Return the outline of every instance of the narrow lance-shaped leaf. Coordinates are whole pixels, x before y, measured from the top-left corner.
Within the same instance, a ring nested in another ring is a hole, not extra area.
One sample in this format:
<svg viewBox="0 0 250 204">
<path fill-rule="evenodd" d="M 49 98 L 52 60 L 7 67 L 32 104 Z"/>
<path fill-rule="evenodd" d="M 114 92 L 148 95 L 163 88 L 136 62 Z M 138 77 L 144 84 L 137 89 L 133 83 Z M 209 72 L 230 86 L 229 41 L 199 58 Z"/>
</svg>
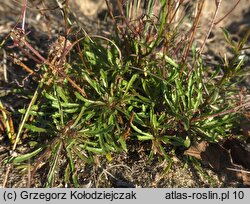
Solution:
<svg viewBox="0 0 250 204">
<path fill-rule="evenodd" d="M 18 156 L 13 159 L 13 163 L 20 163 L 24 161 L 26 161 L 31 158 L 33 157 L 42 151 L 44 149 L 41 147 L 37 149 L 30 153 L 28 153 L 24 155 Z"/>
<path fill-rule="evenodd" d="M 24 127 L 32 131 L 33 132 L 38 132 L 39 133 L 48 131 L 46 129 L 32 125 L 26 124 L 24 124 Z"/>
<path fill-rule="evenodd" d="M 139 74 L 134 74 L 131 78 L 127 85 L 124 95 L 125 96 L 126 95 L 128 91 L 131 87 L 136 79 L 137 79 L 138 75 Z"/>
</svg>

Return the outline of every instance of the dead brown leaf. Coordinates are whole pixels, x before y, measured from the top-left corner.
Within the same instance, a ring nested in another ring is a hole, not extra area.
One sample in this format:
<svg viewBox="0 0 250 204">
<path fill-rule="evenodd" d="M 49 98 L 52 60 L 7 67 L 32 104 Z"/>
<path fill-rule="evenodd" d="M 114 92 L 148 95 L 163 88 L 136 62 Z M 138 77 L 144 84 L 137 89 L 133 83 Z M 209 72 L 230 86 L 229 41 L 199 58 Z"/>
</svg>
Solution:
<svg viewBox="0 0 250 204">
<path fill-rule="evenodd" d="M 250 138 L 250 113 L 246 113 L 248 114 L 245 114 L 245 118 L 241 121 L 241 125 L 242 131 L 244 136 Z"/>
<path fill-rule="evenodd" d="M 227 150 L 223 147 L 217 143 L 210 143 L 207 147 L 205 151 L 201 152 L 201 158 L 202 160 L 207 162 L 211 168 L 212 167 L 215 171 L 222 171 L 227 167 L 228 167 L 232 166 L 231 159 L 231 158 Z"/>
<path fill-rule="evenodd" d="M 184 152 L 184 155 L 192 156 L 202 161 L 203 164 L 207 164 L 215 171 L 227 174 L 229 178 L 234 179 L 240 180 L 244 185 L 250 185 L 250 171 L 247 170 L 250 169 L 250 153 L 248 149 L 244 148 L 240 141 L 234 138 L 233 139 L 229 139 L 224 142 L 221 146 L 219 143 L 212 143 L 202 142 L 198 144 L 192 146 Z"/>
<path fill-rule="evenodd" d="M 223 145 L 230 153 L 232 160 L 234 164 L 240 165 L 245 168 L 249 170 L 250 170 L 250 152 L 248 147 L 248 149 L 246 148 L 250 145 L 248 143 L 244 144 L 238 140 L 234 138 L 232 139 L 227 139 Z"/>
<path fill-rule="evenodd" d="M 184 152 L 184 155 L 187 155 L 192 156 L 200 160 L 201 160 L 201 152 L 205 151 L 208 144 L 206 141 L 203 141 L 195 145 L 193 145 L 188 149 Z"/>
</svg>

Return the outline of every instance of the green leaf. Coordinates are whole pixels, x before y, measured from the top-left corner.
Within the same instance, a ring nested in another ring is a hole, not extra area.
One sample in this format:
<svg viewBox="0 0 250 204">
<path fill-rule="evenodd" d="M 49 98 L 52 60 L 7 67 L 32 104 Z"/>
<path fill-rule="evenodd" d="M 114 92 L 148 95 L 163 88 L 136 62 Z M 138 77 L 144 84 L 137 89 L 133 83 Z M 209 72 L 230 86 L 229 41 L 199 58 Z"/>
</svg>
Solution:
<svg viewBox="0 0 250 204">
<path fill-rule="evenodd" d="M 184 127 L 185 130 L 188 131 L 190 127 L 190 122 L 188 118 L 184 116 L 183 115 L 182 120 Z"/>
<path fill-rule="evenodd" d="M 85 112 L 86 108 L 87 107 L 82 107 L 80 112 L 76 118 L 74 124 L 70 127 L 74 128 L 76 126 L 83 116 Z"/>
<path fill-rule="evenodd" d="M 72 108 L 81 106 L 79 105 L 81 104 L 73 103 L 60 103 L 61 107 L 68 108 Z M 57 107 L 58 109 L 58 106 L 59 108 L 58 103 L 52 103 L 53 108 L 54 107 Z"/>
<path fill-rule="evenodd" d="M 64 94 L 64 90 L 61 86 L 57 86 L 57 90 L 56 88 L 58 94 L 60 97 L 64 102 L 68 103 L 68 99 L 70 99 Z"/>
<path fill-rule="evenodd" d="M 65 184 L 69 184 L 70 182 L 70 168 L 68 163 L 64 173 L 64 180 Z"/>
<path fill-rule="evenodd" d="M 56 172 L 56 168 L 58 167 L 58 163 L 60 155 L 60 153 L 62 149 L 62 144 L 61 142 L 56 146 L 53 158 L 51 158 L 52 160 L 52 166 L 50 168 L 47 178 L 47 186 L 51 186 L 53 184 L 54 176 Z"/>
<path fill-rule="evenodd" d="M 90 163 L 89 159 L 79 151 L 76 147 L 73 147 L 71 148 L 74 152 L 83 162 Z"/>
<path fill-rule="evenodd" d="M 41 147 L 37 149 L 30 153 L 28 153 L 24 155 L 18 156 L 13 159 L 13 163 L 15 164 L 20 163 L 29 159 L 33 157 L 42 151 L 44 149 Z"/>
<path fill-rule="evenodd" d="M 134 125 L 132 124 L 134 123 L 130 123 L 131 127 L 138 133 L 148 137 L 149 138 L 153 138 L 153 135 L 149 133 L 146 133 L 141 130 Z"/>
<path fill-rule="evenodd" d="M 235 72 L 239 72 L 241 68 L 244 63 L 246 57 L 244 55 L 240 60 L 235 68 Z"/>
<path fill-rule="evenodd" d="M 96 92 L 100 95 L 102 95 L 102 93 L 101 93 L 99 88 L 100 88 L 98 83 L 94 80 L 93 80 L 86 74 L 85 73 L 84 77 L 88 83 L 89 83 L 91 87 L 95 89 Z"/>
<path fill-rule="evenodd" d="M 189 148 L 191 144 L 190 137 L 189 139 L 188 135 L 184 141 L 184 146 L 187 148 Z"/>
<path fill-rule="evenodd" d="M 68 146 L 66 149 L 67 153 L 67 157 L 69 161 L 70 171 L 73 172 L 74 172 L 75 168 L 72 154 L 71 150 Z"/>
<path fill-rule="evenodd" d="M 43 128 L 38 127 L 33 125 L 24 124 L 24 127 L 32 131 L 33 132 L 39 132 L 39 133 L 43 132 L 47 132 L 47 130 Z"/>
<path fill-rule="evenodd" d="M 166 55 L 165 54 L 165 59 L 168 63 L 176 68 L 179 68 L 179 65 L 172 59 Z"/>
<path fill-rule="evenodd" d="M 223 32 L 224 37 L 228 44 L 232 46 L 233 47 L 235 47 L 235 44 L 232 39 L 229 33 L 226 29 L 221 27 L 221 28 Z"/>
<path fill-rule="evenodd" d="M 113 65 L 113 56 L 112 52 L 108 49 L 107 50 L 107 54 L 109 63 Z"/>
<path fill-rule="evenodd" d="M 211 95 L 212 96 L 210 96 L 208 101 L 206 102 L 210 105 L 211 105 L 216 102 L 216 101 L 220 95 L 219 96 L 220 89 L 217 87 L 216 86 Z"/>
<path fill-rule="evenodd" d="M 72 177 L 73 183 L 75 188 L 79 188 L 79 184 L 78 179 L 77 172 L 74 172 Z"/>
<path fill-rule="evenodd" d="M 86 55 L 89 59 L 94 66 L 96 63 L 96 58 L 94 53 L 92 52 L 86 51 L 85 53 Z"/>
<path fill-rule="evenodd" d="M 127 85 L 124 95 L 125 96 L 126 95 L 128 91 L 131 87 L 136 79 L 137 79 L 138 75 L 139 74 L 134 74 L 131 78 Z"/>
<path fill-rule="evenodd" d="M 166 175 L 168 173 L 172 166 L 173 162 L 172 160 L 171 162 L 169 162 L 167 166 L 164 170 L 162 174 L 162 176 Z"/>
<path fill-rule="evenodd" d="M 118 139 L 120 140 L 118 140 L 121 145 L 122 149 L 126 152 L 128 151 L 127 147 L 126 142 L 122 136 Z"/>
<path fill-rule="evenodd" d="M 86 150 L 97 154 L 103 154 L 106 153 L 102 150 L 104 149 L 99 148 L 87 147 L 86 146 Z"/>
<path fill-rule="evenodd" d="M 35 116 L 40 115 L 41 116 L 45 114 L 43 112 L 33 111 L 31 110 L 27 113 L 31 116 Z M 26 109 L 22 109 L 18 110 L 21 114 L 25 114 L 26 113 Z"/>
<path fill-rule="evenodd" d="M 212 140 L 213 136 L 201 128 L 199 127 L 195 127 L 195 129 L 197 132 L 198 133 L 204 137 L 206 137 L 206 139 L 210 140 L 211 138 Z"/>
<path fill-rule="evenodd" d="M 168 156 L 166 152 L 160 143 L 159 146 L 161 152 L 164 156 L 164 158 L 172 164 L 173 161 L 172 160 L 169 155 Z"/>
<path fill-rule="evenodd" d="M 46 92 L 45 93 L 45 97 L 48 99 L 53 101 L 57 101 L 57 99 L 53 96 Z"/>
<path fill-rule="evenodd" d="M 156 114 L 153 114 L 152 123 L 153 121 L 153 127 L 156 128 L 159 126 L 157 119 L 157 118 Z"/>
<path fill-rule="evenodd" d="M 80 100 L 86 102 L 88 104 L 103 105 L 105 105 L 105 103 L 101 101 L 95 101 L 84 98 L 82 95 L 77 92 L 74 92 L 75 96 Z"/>
<path fill-rule="evenodd" d="M 106 89 L 108 86 L 107 73 L 102 69 L 100 71 L 101 79 L 103 83 L 103 85 Z"/>
<path fill-rule="evenodd" d="M 79 109 L 77 108 L 73 109 L 64 109 L 63 111 L 66 113 L 74 113 L 78 112 Z"/>
<path fill-rule="evenodd" d="M 151 135 L 137 135 L 138 140 L 143 141 L 149 140 L 153 140 L 155 138 Z"/>
</svg>

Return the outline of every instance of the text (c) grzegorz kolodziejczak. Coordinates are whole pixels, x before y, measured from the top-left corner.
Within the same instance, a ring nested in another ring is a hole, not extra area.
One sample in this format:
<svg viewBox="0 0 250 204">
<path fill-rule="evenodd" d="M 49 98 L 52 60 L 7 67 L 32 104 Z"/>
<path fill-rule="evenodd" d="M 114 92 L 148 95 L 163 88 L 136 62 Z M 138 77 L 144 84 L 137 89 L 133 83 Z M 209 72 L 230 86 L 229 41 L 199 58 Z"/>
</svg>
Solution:
<svg viewBox="0 0 250 204">
<path fill-rule="evenodd" d="M 37 193 L 31 192 L 33 193 L 23 190 L 20 194 L 20 198 L 23 200 L 43 200 L 47 201 L 56 200 L 107 200 L 111 201 L 118 200 L 135 200 L 137 199 L 135 191 L 125 192 L 103 191 L 96 190 L 92 192 L 76 190 L 73 190 L 69 192 L 59 193 L 54 193 L 50 192 L 44 193 Z"/>
</svg>

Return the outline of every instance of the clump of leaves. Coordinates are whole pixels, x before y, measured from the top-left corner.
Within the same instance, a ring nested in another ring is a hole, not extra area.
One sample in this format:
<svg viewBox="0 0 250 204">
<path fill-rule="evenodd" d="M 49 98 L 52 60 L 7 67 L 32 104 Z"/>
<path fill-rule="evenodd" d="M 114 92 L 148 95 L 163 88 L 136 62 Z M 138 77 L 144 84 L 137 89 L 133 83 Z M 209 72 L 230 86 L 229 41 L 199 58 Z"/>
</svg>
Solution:
<svg viewBox="0 0 250 204">
<path fill-rule="evenodd" d="M 162 1 L 149 1 L 145 3 L 144 8 L 142 8 L 139 1 L 127 1 L 123 4 L 119 3 L 120 18 L 113 19 L 117 27 L 118 40 L 117 44 L 123 44 L 124 56 L 131 72 L 139 74 L 138 80 L 136 81 L 133 92 L 139 100 L 137 103 L 139 108 L 134 109 L 134 119 L 131 125 L 139 139 L 148 140 L 152 140 L 152 149 L 165 155 L 162 145 L 166 143 L 188 147 L 191 142 L 204 139 L 213 142 L 217 142 L 225 136 L 229 136 L 230 130 L 238 117 L 240 117 L 239 112 L 245 108 L 249 107 L 249 101 L 238 101 L 239 89 L 236 82 L 244 80 L 244 61 L 245 57 L 240 54 L 246 41 L 249 36 L 249 32 L 238 42 L 232 42 L 227 31 L 224 29 L 224 34 L 227 41 L 233 48 L 235 56 L 229 61 L 227 59 L 217 67 L 212 69 L 204 65 L 201 54 L 201 50 L 194 47 L 193 40 L 193 35 L 198 24 L 204 1 L 197 4 L 197 11 L 193 18 L 193 24 L 189 30 L 181 36 L 182 27 L 185 22 L 187 15 L 182 16 L 177 14 L 181 7 L 185 6 L 183 1 Z M 110 9 L 111 14 L 113 13 L 108 1 L 106 1 Z M 155 8 L 158 8 L 158 12 L 154 13 Z M 191 53 L 189 53 L 189 48 L 192 48 Z"/>
<path fill-rule="evenodd" d="M 156 154 L 172 162 L 167 149 L 188 148 L 193 142 L 202 140 L 217 142 L 228 136 L 232 127 L 240 116 L 238 113 L 244 108 L 249 107 L 249 101 L 238 100 L 239 90 L 236 85 L 235 81 L 241 79 L 244 71 L 244 60 L 239 53 L 249 36 L 249 32 L 238 44 L 233 44 L 235 48 L 235 56 L 231 61 L 227 61 L 212 70 L 204 65 L 203 61 L 198 49 L 193 46 L 193 36 L 202 8 L 202 3 L 198 4 L 198 10 L 188 37 L 184 40 L 179 31 L 186 16 L 176 16 L 183 1 L 175 2 L 164 0 L 159 1 L 149 0 L 141 10 L 139 1 L 128 1 L 124 4 L 119 3 L 120 18 L 115 18 L 108 1 L 107 2 L 117 32 L 113 40 L 100 36 L 92 35 L 77 39 L 70 45 L 64 44 L 57 60 L 42 59 L 42 76 L 37 90 L 34 94 L 29 107 L 20 111 L 24 116 L 17 135 L 16 144 L 25 130 L 25 136 L 33 150 L 27 154 L 20 156 L 14 156 L 5 160 L 19 165 L 28 159 L 32 159 L 32 176 L 44 164 L 49 164 L 46 186 L 54 186 L 61 166 L 66 166 L 62 174 L 65 183 L 78 187 L 77 173 L 79 161 L 89 163 L 93 162 L 95 154 L 106 155 L 107 159 L 112 159 L 112 152 L 120 153 L 128 150 L 126 144 L 127 140 L 140 141 L 146 141 L 151 143 L 150 157 Z M 157 4 L 158 13 L 152 13 Z M 224 31 L 227 41 L 230 35 Z"/>
</svg>

